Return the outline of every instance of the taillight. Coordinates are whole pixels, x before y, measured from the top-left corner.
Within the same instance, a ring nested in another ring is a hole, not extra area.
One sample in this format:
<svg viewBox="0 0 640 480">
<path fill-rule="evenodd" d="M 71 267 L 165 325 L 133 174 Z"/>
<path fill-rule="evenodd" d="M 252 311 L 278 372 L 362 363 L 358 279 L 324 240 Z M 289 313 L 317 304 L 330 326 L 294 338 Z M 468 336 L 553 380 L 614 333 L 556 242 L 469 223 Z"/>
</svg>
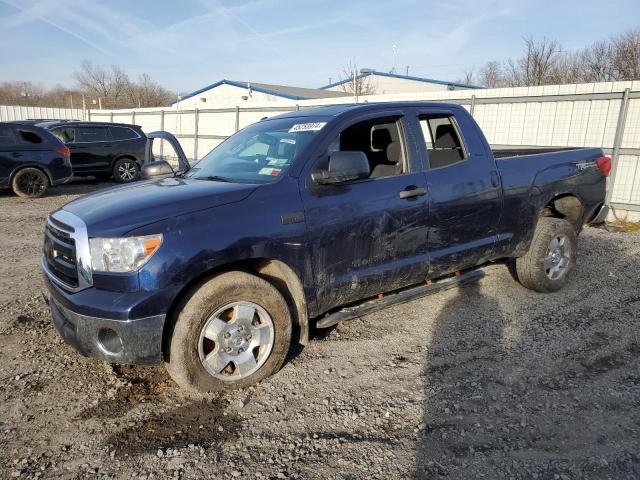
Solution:
<svg viewBox="0 0 640 480">
<path fill-rule="evenodd" d="M 600 170 L 605 177 L 608 177 L 610 173 L 611 169 L 611 158 L 604 156 L 597 158 L 597 165 Z"/>
<path fill-rule="evenodd" d="M 64 146 L 65 147 L 58 147 L 54 148 L 54 152 L 64 157 L 70 157 L 70 150 L 68 147 Z"/>
</svg>

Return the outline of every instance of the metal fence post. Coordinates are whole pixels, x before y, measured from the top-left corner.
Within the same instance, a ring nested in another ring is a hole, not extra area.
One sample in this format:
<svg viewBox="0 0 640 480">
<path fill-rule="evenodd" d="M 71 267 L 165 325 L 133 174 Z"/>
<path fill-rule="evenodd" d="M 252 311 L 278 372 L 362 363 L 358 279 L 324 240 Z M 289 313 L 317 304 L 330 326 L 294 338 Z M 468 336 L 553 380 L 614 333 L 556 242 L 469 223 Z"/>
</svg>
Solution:
<svg viewBox="0 0 640 480">
<path fill-rule="evenodd" d="M 476 97 L 477 96 L 473 95 L 471 97 L 470 112 L 470 114 L 473 118 L 474 114 L 475 106 Z"/>
<path fill-rule="evenodd" d="M 113 112 L 110 112 L 110 122 L 113 123 Z"/>
<path fill-rule="evenodd" d="M 235 130 L 236 132 L 239 131 L 240 119 L 240 107 L 238 106 L 236 106 L 235 115 Z"/>
<path fill-rule="evenodd" d="M 623 139 L 629 102 L 630 88 L 626 88 L 623 95 L 617 122 L 611 159 L 611 163 L 612 163 L 610 175 L 608 178 L 605 200 L 605 205 L 609 206 L 611 200 L 615 184 L 616 175 L 618 167 L 619 153 Z"/>
<path fill-rule="evenodd" d="M 135 126 L 136 113 L 134 109 L 132 112 L 132 124 L 134 124 Z"/>
<path fill-rule="evenodd" d="M 194 131 L 194 160 L 198 160 L 198 144 L 199 122 L 199 109 L 195 107 L 195 116 L 194 120 L 195 124 Z"/>
</svg>

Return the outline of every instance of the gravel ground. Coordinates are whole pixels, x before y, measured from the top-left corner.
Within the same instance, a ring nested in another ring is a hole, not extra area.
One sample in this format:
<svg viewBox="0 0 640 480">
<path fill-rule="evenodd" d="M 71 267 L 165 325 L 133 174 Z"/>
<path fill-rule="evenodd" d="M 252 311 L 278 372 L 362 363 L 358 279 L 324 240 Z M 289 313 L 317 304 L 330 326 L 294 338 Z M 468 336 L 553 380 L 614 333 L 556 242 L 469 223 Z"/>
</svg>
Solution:
<svg viewBox="0 0 640 480">
<path fill-rule="evenodd" d="M 587 227 L 579 239 L 579 268 L 567 288 L 556 294 L 540 295 L 516 285 L 503 265 L 486 266 L 487 277 L 477 284 L 397 306 L 345 324 L 316 337 L 306 349 L 296 349 L 278 375 L 248 390 L 201 399 L 185 396 L 169 379 L 162 366 L 140 367 L 117 366 L 82 357 L 59 339 L 41 296 L 42 283 L 37 265 L 45 215 L 77 195 L 106 186 L 84 181 L 53 190 L 51 196 L 30 202 L 0 193 L 0 476 L 6 478 L 313 478 L 359 479 L 380 478 L 515 478 L 563 479 L 640 478 L 640 279 L 640 233 L 615 233 Z"/>
</svg>

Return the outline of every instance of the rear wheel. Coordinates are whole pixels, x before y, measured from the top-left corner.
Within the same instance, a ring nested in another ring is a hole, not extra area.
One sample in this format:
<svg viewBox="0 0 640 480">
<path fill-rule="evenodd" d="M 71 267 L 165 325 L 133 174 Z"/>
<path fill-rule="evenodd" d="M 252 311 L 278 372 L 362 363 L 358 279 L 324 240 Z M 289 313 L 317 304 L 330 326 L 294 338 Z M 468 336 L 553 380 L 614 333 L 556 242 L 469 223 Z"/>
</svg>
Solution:
<svg viewBox="0 0 640 480">
<path fill-rule="evenodd" d="M 132 159 L 128 158 L 122 158 L 115 162 L 113 169 L 113 176 L 114 180 L 120 183 L 127 183 L 133 181 L 137 179 L 139 175 L 139 167 L 136 161 Z"/>
<path fill-rule="evenodd" d="M 49 186 L 49 180 L 47 176 L 43 171 L 36 168 L 24 168 L 16 173 L 12 181 L 12 190 L 19 196 L 27 198 L 38 198 L 43 196 L 46 192 Z"/>
<path fill-rule="evenodd" d="M 203 284 L 193 292 L 179 312 L 170 342 L 167 369 L 175 382 L 186 389 L 204 392 L 249 386 L 275 373 L 283 364 L 289 349 L 291 338 L 291 317 L 285 300 L 273 286 L 261 278 L 242 272 L 230 272 L 222 274 Z"/>
<path fill-rule="evenodd" d="M 557 291 L 565 285 L 576 264 L 577 252 L 577 235 L 574 227 L 568 220 L 548 217 L 542 217 L 539 221 L 534 233 L 531 245 L 526 255 L 516 260 L 516 270 L 518 279 L 523 286 L 539 292 L 550 292 Z"/>
</svg>

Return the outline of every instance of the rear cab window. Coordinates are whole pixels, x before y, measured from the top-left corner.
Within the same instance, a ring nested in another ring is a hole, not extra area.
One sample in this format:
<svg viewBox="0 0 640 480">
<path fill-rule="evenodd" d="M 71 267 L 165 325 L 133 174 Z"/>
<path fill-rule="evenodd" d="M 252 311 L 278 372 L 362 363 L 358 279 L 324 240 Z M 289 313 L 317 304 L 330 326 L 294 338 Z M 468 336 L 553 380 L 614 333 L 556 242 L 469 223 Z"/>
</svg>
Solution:
<svg viewBox="0 0 640 480">
<path fill-rule="evenodd" d="M 428 154 L 429 166 L 433 169 L 446 167 L 458 163 L 467 159 L 468 155 L 461 137 L 459 129 L 453 115 L 449 114 L 428 114 L 419 116 L 419 122 L 425 145 Z"/>
</svg>

